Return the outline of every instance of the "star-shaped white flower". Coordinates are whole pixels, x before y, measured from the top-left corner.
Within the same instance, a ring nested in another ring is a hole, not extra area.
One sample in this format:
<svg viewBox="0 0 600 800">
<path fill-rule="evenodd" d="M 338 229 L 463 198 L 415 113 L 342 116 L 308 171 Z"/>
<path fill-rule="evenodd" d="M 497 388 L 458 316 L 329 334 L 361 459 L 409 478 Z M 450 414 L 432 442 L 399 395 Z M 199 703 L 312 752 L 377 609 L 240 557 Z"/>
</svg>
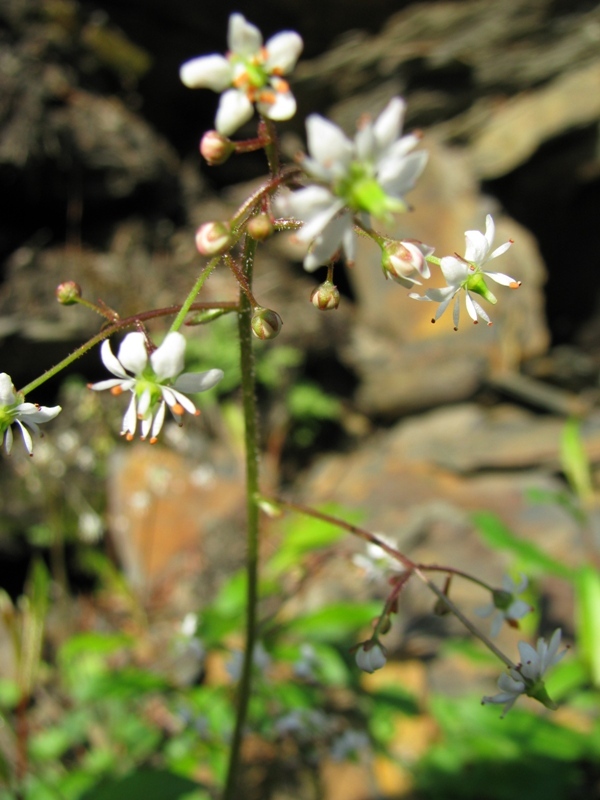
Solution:
<svg viewBox="0 0 600 800">
<path fill-rule="evenodd" d="M 412 299 L 437 302 L 439 306 L 432 321 L 437 321 L 454 298 L 453 318 L 455 331 L 458 327 L 460 312 L 460 300 L 459 293 L 464 289 L 467 312 L 475 324 L 481 317 L 488 325 L 492 324 L 488 315 L 474 298 L 471 293 L 479 294 L 494 305 L 498 301 L 485 284 L 485 276 L 500 284 L 514 289 L 520 286 L 520 282 L 503 273 L 490 271 L 483 268 L 486 263 L 506 252 L 513 243 L 511 239 L 491 252 L 495 231 L 495 226 L 491 215 L 486 215 L 486 234 L 479 231 L 469 231 L 465 233 L 466 245 L 465 256 L 462 258 L 457 255 L 443 257 L 439 263 L 447 283 L 446 287 L 427 290 L 423 296 L 413 293 L 409 295 Z"/>
<path fill-rule="evenodd" d="M 520 664 L 501 676 L 498 681 L 498 687 L 501 691 L 496 696 L 487 696 L 482 699 L 483 704 L 504 704 L 502 716 L 506 715 L 520 695 L 525 694 L 543 703 L 547 707 L 553 709 L 557 707 L 547 694 L 542 678 L 548 669 L 559 662 L 566 653 L 566 649 L 558 653 L 561 640 L 561 629 L 556 629 L 548 644 L 541 636 L 538 640 L 536 649 L 524 642 L 519 642 L 518 646 L 521 660 Z"/>
<path fill-rule="evenodd" d="M 509 576 L 505 575 L 502 581 L 502 589 L 494 590 L 491 602 L 482 608 L 476 609 L 476 613 L 483 618 L 492 615 L 491 630 L 491 636 L 494 637 L 498 635 L 502 626 L 505 621 L 513 627 L 518 627 L 518 620 L 531 612 L 532 606 L 514 596 L 522 593 L 527 588 L 528 582 L 526 575 L 522 575 L 518 585 Z"/>
<path fill-rule="evenodd" d="M 113 354 L 108 339 L 102 343 L 101 356 L 105 366 L 116 378 L 98 382 L 88 387 L 98 392 L 109 388 L 115 396 L 129 390 L 133 395 L 124 416 L 121 434 L 131 441 L 134 437 L 139 420 L 143 441 L 150 433 L 150 442 L 155 443 L 164 421 L 166 405 L 170 409 L 176 421 L 181 424 L 184 411 L 196 415 L 200 413 L 186 394 L 205 391 L 216 385 L 224 377 L 221 369 L 213 369 L 199 373 L 182 373 L 184 366 L 185 339 L 180 333 L 172 332 L 167 335 L 161 345 L 148 357 L 145 335 L 140 332 L 133 332 L 126 336 L 120 346 L 117 357 Z"/>
<path fill-rule="evenodd" d="M 24 402 L 17 392 L 10 377 L 7 373 L 0 373 L 0 434 L 3 438 L 4 446 L 8 455 L 11 451 L 13 442 L 12 424 L 16 424 L 20 428 L 26 450 L 31 457 L 33 453 L 33 444 L 30 429 L 35 435 L 42 436 L 38 426 L 53 419 L 62 411 L 61 406 L 46 407 L 28 402 Z"/>
<path fill-rule="evenodd" d="M 393 212 L 405 211 L 407 206 L 404 196 L 412 188 L 425 166 L 427 159 L 427 152 L 410 153 L 420 140 L 418 135 L 400 136 L 406 104 L 400 97 L 392 99 L 375 122 L 364 120 L 353 141 L 347 138 L 338 126 L 318 115 L 309 116 L 306 123 L 309 156 L 302 161 L 303 168 L 314 184 L 281 198 L 279 208 L 283 214 L 305 222 L 296 239 L 308 243 L 309 249 L 303 265 L 309 272 L 329 262 L 341 248 L 348 262 L 354 261 L 355 245 L 353 229 L 355 215 L 363 224 L 368 225 L 370 215 L 384 220 Z"/>
<path fill-rule="evenodd" d="M 296 102 L 287 82 L 282 76 L 288 74 L 295 66 L 303 47 L 301 36 L 292 31 L 284 31 L 270 38 L 263 47 L 262 33 L 239 13 L 232 13 L 229 19 L 228 32 L 228 53 L 224 56 L 216 54 L 194 58 L 184 63 L 180 69 L 180 79 L 188 88 L 207 88 L 222 93 L 215 122 L 217 132 L 228 137 L 252 117 L 254 104 L 263 116 L 276 121 L 291 119 L 296 110 Z"/>
</svg>

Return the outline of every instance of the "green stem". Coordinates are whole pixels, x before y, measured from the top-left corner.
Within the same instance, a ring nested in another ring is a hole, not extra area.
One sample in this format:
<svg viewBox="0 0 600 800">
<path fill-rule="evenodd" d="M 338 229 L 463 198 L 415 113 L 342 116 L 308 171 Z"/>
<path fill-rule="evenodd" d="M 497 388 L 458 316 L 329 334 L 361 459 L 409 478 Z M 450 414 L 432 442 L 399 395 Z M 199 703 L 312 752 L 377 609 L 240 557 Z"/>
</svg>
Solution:
<svg viewBox="0 0 600 800">
<path fill-rule="evenodd" d="M 250 302 L 244 291 L 240 291 L 238 319 L 242 381 L 242 398 L 245 427 L 246 478 L 247 534 L 247 586 L 246 639 L 241 679 L 237 691 L 236 722 L 230 749 L 228 771 L 222 800 L 231 800 L 240 796 L 237 789 L 240 775 L 241 746 L 251 692 L 253 654 L 256 637 L 258 592 L 259 512 L 257 501 L 259 472 L 258 463 L 259 450 L 255 382 L 255 368 L 251 324 L 253 310 Z M 246 235 L 243 257 L 243 269 L 248 285 L 252 286 L 253 263 L 257 242 Z"/>
<path fill-rule="evenodd" d="M 171 326 L 169 332 L 175 332 L 179 330 L 194 301 L 208 277 L 218 264 L 221 256 L 217 256 L 211 259 L 198 278 L 183 304 Z"/>
</svg>

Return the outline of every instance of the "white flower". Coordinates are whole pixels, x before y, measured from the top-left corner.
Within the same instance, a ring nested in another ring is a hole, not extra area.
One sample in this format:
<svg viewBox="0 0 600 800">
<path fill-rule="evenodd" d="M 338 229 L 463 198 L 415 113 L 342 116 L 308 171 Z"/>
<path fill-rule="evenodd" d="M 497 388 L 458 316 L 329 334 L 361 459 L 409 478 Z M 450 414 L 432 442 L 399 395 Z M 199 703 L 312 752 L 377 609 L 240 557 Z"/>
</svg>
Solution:
<svg viewBox="0 0 600 800">
<path fill-rule="evenodd" d="M 13 442 L 12 424 L 16 423 L 20 429 L 26 450 L 31 457 L 33 453 L 33 444 L 31 435 L 28 429 L 38 436 L 42 435 L 38 426 L 55 418 L 61 411 L 61 406 L 46 407 L 28 402 L 22 402 L 23 398 L 17 392 L 8 373 L 0 373 L 0 436 L 3 436 L 4 446 L 8 455 L 11 451 Z"/>
<path fill-rule="evenodd" d="M 367 226 L 369 215 L 385 219 L 393 212 L 404 211 L 408 208 L 403 196 L 412 188 L 425 166 L 427 159 L 427 152 L 410 153 L 419 142 L 417 134 L 400 137 L 406 103 L 399 97 L 393 98 L 374 123 L 366 120 L 353 140 L 349 140 L 338 126 L 317 115 L 311 115 L 306 122 L 309 157 L 304 159 L 302 167 L 316 183 L 280 199 L 282 213 L 305 222 L 296 238 L 309 244 L 309 250 L 304 262 L 305 269 L 312 271 L 331 260 L 340 248 L 349 262 L 354 261 L 355 249 L 353 230 L 355 214 Z"/>
<path fill-rule="evenodd" d="M 384 648 L 377 640 L 370 640 L 363 643 L 356 652 L 355 658 L 357 666 L 365 672 L 372 673 L 376 670 L 381 668 L 387 663 L 387 656 Z"/>
<path fill-rule="evenodd" d="M 167 404 L 179 425 L 185 410 L 196 416 L 200 413 L 185 393 L 193 393 L 205 391 L 216 385 L 224 375 L 221 369 L 213 369 L 200 373 L 181 373 L 184 366 L 185 338 L 179 333 L 173 331 L 167 335 L 161 345 L 148 358 L 145 335 L 140 332 L 133 332 L 126 336 L 120 346 L 117 358 L 113 355 L 108 339 L 102 343 L 101 356 L 105 366 L 116 378 L 98 382 L 88 387 L 96 391 L 108 389 L 116 395 L 129 390 L 132 394 L 131 402 L 124 416 L 121 434 L 131 441 L 135 435 L 138 419 L 140 423 L 141 438 L 145 439 L 150 433 L 150 442 L 155 443 L 164 421 L 165 409 Z"/>
<path fill-rule="evenodd" d="M 254 103 L 262 115 L 276 121 L 290 119 L 296 112 L 296 102 L 287 82 L 281 77 L 293 69 L 303 47 L 303 41 L 296 32 L 284 31 L 270 38 L 263 47 L 262 33 L 253 25 L 247 22 L 242 14 L 234 13 L 229 17 L 228 34 L 228 53 L 224 56 L 215 54 L 191 59 L 180 67 L 180 79 L 188 88 L 207 88 L 222 93 L 215 123 L 217 131 L 224 136 L 229 136 L 252 117 Z"/>
<path fill-rule="evenodd" d="M 381 579 L 387 575 L 391 569 L 397 571 L 402 569 L 401 564 L 388 553 L 375 543 L 368 542 L 365 547 L 366 553 L 357 553 L 352 556 L 352 562 L 365 572 L 365 576 L 368 580 Z M 383 534 L 377 533 L 378 539 L 392 548 L 397 548 L 398 542 Z"/>
<path fill-rule="evenodd" d="M 558 653 L 561 640 L 561 629 L 556 629 L 548 644 L 541 636 L 538 640 L 536 649 L 524 642 L 519 642 L 518 646 L 521 659 L 520 664 L 501 676 L 498 681 L 498 688 L 502 691 L 494 696 L 487 696 L 482 699 L 482 704 L 504 704 L 502 716 L 506 715 L 520 695 L 524 694 L 540 701 L 547 707 L 552 709 L 557 707 L 547 694 L 542 678 L 546 671 L 561 660 L 566 653 L 566 649 Z"/>
<path fill-rule="evenodd" d="M 411 298 L 423 301 L 432 301 L 440 304 L 431 322 L 437 321 L 455 297 L 453 312 L 454 328 L 458 328 L 460 310 L 459 295 L 461 289 L 465 291 L 465 301 L 468 314 L 476 324 L 481 317 L 488 325 L 492 324 L 487 314 L 472 296 L 471 292 L 477 293 L 493 304 L 498 301 L 487 287 L 484 276 L 488 277 L 500 284 L 514 289 L 520 286 L 520 282 L 503 273 L 489 271 L 482 268 L 486 263 L 506 252 L 513 243 L 511 239 L 491 252 L 495 231 L 495 227 L 491 215 L 486 215 L 486 234 L 476 231 L 465 232 L 466 246 L 464 259 L 456 255 L 443 257 L 439 263 L 447 283 L 446 287 L 426 290 L 424 297 L 414 293 L 409 294 Z"/>
<path fill-rule="evenodd" d="M 523 600 L 519 600 L 514 596 L 522 593 L 527 588 L 528 582 L 526 575 L 521 575 L 521 579 L 517 585 L 509 576 L 503 576 L 502 589 L 494 590 L 491 602 L 482 608 L 476 609 L 476 613 L 483 618 L 492 615 L 491 636 L 498 636 L 504 620 L 514 627 L 518 627 L 517 621 L 523 617 L 532 610 L 531 606 Z"/>
</svg>

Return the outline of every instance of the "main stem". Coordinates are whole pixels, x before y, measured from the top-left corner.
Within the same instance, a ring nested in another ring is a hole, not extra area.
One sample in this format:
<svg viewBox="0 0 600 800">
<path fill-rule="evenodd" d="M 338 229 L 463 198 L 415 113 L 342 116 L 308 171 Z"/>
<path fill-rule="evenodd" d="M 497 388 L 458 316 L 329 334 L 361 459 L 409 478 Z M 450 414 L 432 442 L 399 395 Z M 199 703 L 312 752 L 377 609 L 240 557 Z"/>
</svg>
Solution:
<svg viewBox="0 0 600 800">
<path fill-rule="evenodd" d="M 251 692 L 253 654 L 256 636 L 257 618 L 259 534 L 258 525 L 258 456 L 259 452 L 255 382 L 255 364 L 251 326 L 253 309 L 245 293 L 240 291 L 238 319 L 238 332 L 240 344 L 242 384 L 242 397 L 245 428 L 246 478 L 247 535 L 247 584 L 246 639 L 242 672 L 238 688 L 236 722 L 230 749 L 228 771 L 222 800 L 231 800 L 238 797 L 237 788 L 240 770 L 241 746 Z M 252 287 L 253 266 L 256 243 L 251 237 L 246 236 L 243 258 L 243 269 L 248 285 Z"/>
</svg>

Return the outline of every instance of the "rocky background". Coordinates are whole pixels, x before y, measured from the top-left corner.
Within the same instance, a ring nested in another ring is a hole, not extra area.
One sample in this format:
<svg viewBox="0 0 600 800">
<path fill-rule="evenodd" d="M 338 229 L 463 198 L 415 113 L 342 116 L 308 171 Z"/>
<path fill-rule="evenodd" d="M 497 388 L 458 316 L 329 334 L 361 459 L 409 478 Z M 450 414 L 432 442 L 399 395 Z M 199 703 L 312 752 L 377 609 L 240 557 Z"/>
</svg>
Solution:
<svg viewBox="0 0 600 800">
<path fill-rule="evenodd" d="M 266 483 L 288 487 L 311 502 L 333 501 L 363 510 L 368 526 L 395 536 L 418 558 L 446 561 L 499 581 L 506 562 L 482 549 L 469 521 L 469 511 L 484 508 L 497 512 L 513 529 L 567 562 L 595 558 L 596 539 L 582 541 L 572 519 L 554 506 L 531 506 L 525 491 L 561 489 L 560 436 L 566 417 L 580 414 L 590 458 L 600 461 L 600 418 L 597 411 L 600 356 L 600 8 L 596 3 L 526 0 L 405 3 L 375 0 L 366 5 L 332 0 L 222 3 L 213 8 L 194 0 L 119 0 L 91 3 L 70 0 L 3 0 L 0 9 L 0 366 L 21 386 L 97 330 L 98 319 L 84 309 L 60 307 L 53 293 L 60 280 L 77 280 L 89 299 L 100 298 L 124 314 L 181 301 L 202 265 L 192 238 L 198 223 L 228 214 L 265 171 L 261 156 L 244 156 L 214 170 L 201 165 L 196 141 L 212 123 L 217 97 L 209 92 L 189 92 L 178 81 L 178 64 L 192 56 L 225 49 L 227 16 L 239 9 L 267 35 L 291 26 L 306 38 L 305 56 L 293 79 L 300 115 L 283 127 L 282 146 L 291 156 L 302 146 L 303 118 L 310 110 L 327 114 L 350 132 L 361 112 L 377 114 L 393 95 L 408 99 L 407 129 L 422 128 L 431 163 L 411 198 L 416 210 L 398 221 L 397 232 L 435 244 L 440 254 L 463 250 L 463 230 L 483 227 L 486 212 L 495 214 L 499 241 L 516 240 L 501 268 L 524 282 L 518 293 L 501 290 L 493 327 L 453 331 L 449 319 L 432 326 L 428 309 L 382 278 L 377 251 L 364 242 L 354 270 L 337 272 L 345 299 L 336 314 L 318 313 L 307 300 L 316 278 L 303 273 L 300 253 L 283 237 L 266 247 L 258 267 L 257 297 L 284 317 L 283 333 L 269 348 L 296 346 L 306 355 L 296 371 L 281 371 L 281 382 L 310 379 L 338 399 L 340 415 L 319 428 L 308 452 L 291 443 L 284 399 L 275 392 L 265 394 Z M 165 435 L 172 448 L 114 445 L 120 411 L 104 398 L 90 397 L 81 384 L 52 381 L 34 399 L 61 402 L 65 410 L 31 461 L 17 451 L 0 465 L 4 487 L 0 515 L 6 571 L 0 582 L 18 592 L 31 544 L 56 552 L 56 531 L 72 530 L 70 544 L 103 536 L 135 585 L 149 592 L 192 551 L 197 555 L 196 592 L 205 593 L 243 556 L 240 455 L 232 428 L 216 405 L 205 410 L 205 428 Z M 431 646 L 415 622 L 426 609 L 416 596 L 405 610 L 395 646 L 420 651 Z M 571 601 L 560 587 L 547 582 L 544 626 L 569 625 Z M 323 584 L 342 594 L 357 583 L 344 562 L 332 579 L 307 588 L 306 603 L 323 601 Z M 208 283 L 209 297 L 235 298 L 235 287 L 227 274 L 218 274 Z M 96 353 L 68 371 L 89 381 L 102 373 Z"/>
</svg>

